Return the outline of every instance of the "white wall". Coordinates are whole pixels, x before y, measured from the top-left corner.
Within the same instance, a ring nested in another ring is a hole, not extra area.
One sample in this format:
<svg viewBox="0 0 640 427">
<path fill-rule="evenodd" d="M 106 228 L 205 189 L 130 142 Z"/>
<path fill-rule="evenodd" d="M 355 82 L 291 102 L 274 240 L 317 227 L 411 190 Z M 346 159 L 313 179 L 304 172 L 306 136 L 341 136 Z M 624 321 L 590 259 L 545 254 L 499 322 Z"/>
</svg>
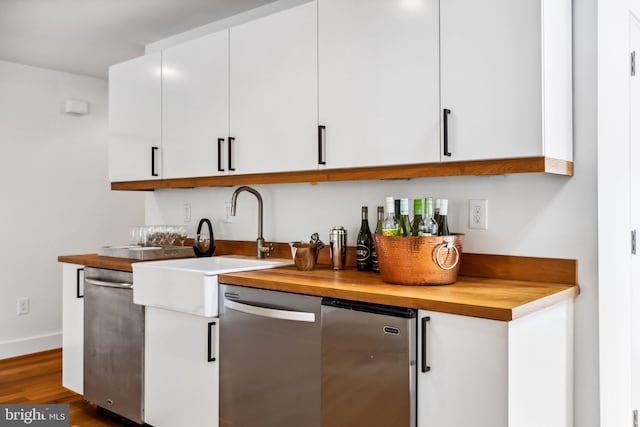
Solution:
<svg viewBox="0 0 640 427">
<path fill-rule="evenodd" d="M 573 1 L 574 33 L 574 147 L 575 175 L 571 178 L 540 174 L 480 177 L 458 177 L 417 179 L 409 181 L 378 181 L 308 184 L 256 185 L 265 200 L 265 239 L 283 241 L 306 239 L 315 230 L 327 241 L 330 226 L 339 224 L 348 227 L 350 245 L 353 244 L 359 224 L 360 205 L 369 205 L 371 223 L 375 207 L 382 204 L 386 195 L 411 197 L 428 196 L 450 198 L 451 230 L 467 233 L 464 251 L 469 252 L 578 259 L 581 294 L 576 300 L 575 315 L 575 408 L 574 425 L 581 427 L 609 426 L 616 427 L 627 424 L 600 422 L 598 313 L 597 164 L 598 111 L 597 88 L 597 32 L 598 0 Z M 252 240 L 256 238 L 256 201 L 250 194 L 241 194 L 238 203 L 238 215 L 231 224 L 223 222 L 225 212 L 224 203 L 229 201 L 233 188 L 164 190 L 148 194 L 146 202 L 146 220 L 148 224 L 182 223 L 182 203 L 192 203 L 192 229 L 201 216 L 214 220 L 216 237 L 227 239 Z M 466 221 L 468 198 L 489 198 L 489 231 L 468 230 Z"/>
<path fill-rule="evenodd" d="M 0 186 L 2 241 L 0 248 L 0 296 L 0 359 L 61 346 L 61 269 L 57 261 L 57 256 L 66 254 L 95 253 L 100 245 L 126 242 L 129 227 L 144 222 L 144 196 L 140 194 L 109 191 L 107 179 L 107 81 L 0 61 Z M 90 114 L 82 117 L 73 117 L 62 112 L 66 98 L 84 99 L 90 103 Z M 18 297 L 29 297 L 31 304 L 30 315 L 16 316 L 16 301 Z"/>
</svg>

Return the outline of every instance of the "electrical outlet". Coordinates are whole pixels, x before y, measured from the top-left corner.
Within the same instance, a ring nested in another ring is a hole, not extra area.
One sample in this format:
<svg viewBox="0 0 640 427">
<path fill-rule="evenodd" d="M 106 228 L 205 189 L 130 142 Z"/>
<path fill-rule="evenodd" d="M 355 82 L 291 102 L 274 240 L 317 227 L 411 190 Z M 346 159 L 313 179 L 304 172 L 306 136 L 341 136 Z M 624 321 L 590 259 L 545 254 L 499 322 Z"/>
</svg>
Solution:
<svg viewBox="0 0 640 427">
<path fill-rule="evenodd" d="M 488 200 L 484 199 L 469 199 L 469 229 L 477 229 L 488 230 Z"/>
<path fill-rule="evenodd" d="M 191 221 L 191 204 L 189 203 L 184 203 L 183 208 L 183 222 L 186 223 L 190 223 Z"/>
<path fill-rule="evenodd" d="M 29 298 L 27 297 L 21 297 L 23 298 L 18 298 L 17 303 L 17 314 L 20 315 L 24 315 L 29 314 Z"/>
</svg>

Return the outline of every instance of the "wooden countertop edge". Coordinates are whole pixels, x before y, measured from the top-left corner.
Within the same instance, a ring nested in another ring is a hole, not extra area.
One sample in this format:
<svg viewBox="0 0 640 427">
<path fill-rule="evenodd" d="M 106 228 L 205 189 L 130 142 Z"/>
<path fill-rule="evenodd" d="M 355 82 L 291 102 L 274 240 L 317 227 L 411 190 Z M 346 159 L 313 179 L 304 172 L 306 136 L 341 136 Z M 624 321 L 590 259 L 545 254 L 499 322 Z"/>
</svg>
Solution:
<svg viewBox="0 0 640 427">
<path fill-rule="evenodd" d="M 343 284 L 334 285 L 293 283 L 274 279 L 257 279 L 253 277 L 243 277 L 241 273 L 232 273 L 219 275 L 219 282 L 243 286 L 287 292 L 299 293 L 323 297 L 329 297 L 360 301 L 378 304 L 392 305 L 417 309 L 421 309 L 502 321 L 510 321 L 551 306 L 557 303 L 575 297 L 580 293 L 577 285 L 569 284 L 546 284 L 552 286 L 557 286 L 558 291 L 514 307 L 482 304 L 473 304 L 451 301 L 443 299 L 389 294 L 379 289 L 363 290 L 360 286 Z M 517 286 L 514 281 L 495 279 L 495 283 L 512 283 Z M 323 280 L 316 280 L 319 284 Z M 262 270 L 266 273 L 270 270 Z M 354 289 L 348 289 L 351 285 Z"/>
<path fill-rule="evenodd" d="M 496 298 L 495 305 L 489 304 L 485 301 L 476 304 L 461 302 L 464 297 L 464 292 L 459 296 L 414 296 L 390 292 L 388 286 L 384 288 L 360 284 L 334 282 L 320 277 L 305 277 L 305 283 L 293 277 L 299 273 L 293 268 L 282 272 L 281 278 L 265 278 L 270 270 L 264 270 L 264 274 L 257 272 L 259 276 L 242 277 L 242 273 L 220 275 L 220 282 L 226 280 L 232 284 L 319 296 L 348 299 L 380 304 L 393 305 L 505 321 L 509 321 L 522 317 L 578 295 L 579 287 L 574 283 L 561 283 L 542 281 L 538 282 L 552 287 L 557 286 L 558 290 L 536 297 L 532 300 L 506 304 L 500 298 Z M 126 259 L 100 256 L 96 254 L 58 256 L 59 262 L 132 272 L 132 264 L 143 260 Z M 525 285 L 529 286 L 534 282 L 523 280 L 508 280 L 500 275 L 487 279 L 485 275 L 475 276 L 461 274 L 459 283 L 478 282 L 478 287 L 490 280 L 487 286 L 495 285 L 499 287 Z M 567 279 L 571 278 L 572 274 L 564 274 L 560 277 Z M 448 298 L 457 299 L 460 301 L 447 300 Z M 290 276 L 285 280 L 281 279 Z"/>
<path fill-rule="evenodd" d="M 101 256 L 94 254 L 83 254 L 81 255 L 74 255 L 58 256 L 58 262 L 89 266 L 90 267 L 102 268 L 123 271 L 132 272 L 132 264 L 143 260 L 139 260 L 124 258 L 120 258 Z"/>
</svg>

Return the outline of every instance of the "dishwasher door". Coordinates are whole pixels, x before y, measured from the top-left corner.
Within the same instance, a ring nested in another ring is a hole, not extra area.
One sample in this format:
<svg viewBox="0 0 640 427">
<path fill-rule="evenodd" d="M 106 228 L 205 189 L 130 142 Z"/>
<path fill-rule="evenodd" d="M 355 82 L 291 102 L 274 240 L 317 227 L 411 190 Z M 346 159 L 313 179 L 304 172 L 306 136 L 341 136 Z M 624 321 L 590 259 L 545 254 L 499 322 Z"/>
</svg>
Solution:
<svg viewBox="0 0 640 427">
<path fill-rule="evenodd" d="M 84 399 L 139 424 L 143 422 L 144 339 L 144 307 L 133 304 L 132 273 L 86 267 L 85 272 L 84 324 Z"/>
<path fill-rule="evenodd" d="M 228 285 L 220 285 L 220 401 L 220 427 L 320 427 L 320 378 L 321 298 L 303 295 Z"/>
<path fill-rule="evenodd" d="M 325 298 L 322 302 L 323 325 L 322 332 L 322 427 L 416 427 L 416 310 Z"/>
</svg>

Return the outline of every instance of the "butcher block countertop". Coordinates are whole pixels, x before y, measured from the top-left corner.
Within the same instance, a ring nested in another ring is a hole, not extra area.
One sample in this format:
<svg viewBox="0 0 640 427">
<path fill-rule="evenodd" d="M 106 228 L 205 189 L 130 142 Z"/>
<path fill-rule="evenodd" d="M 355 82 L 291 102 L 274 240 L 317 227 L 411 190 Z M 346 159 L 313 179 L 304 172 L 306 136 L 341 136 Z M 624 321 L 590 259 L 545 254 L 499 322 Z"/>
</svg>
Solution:
<svg viewBox="0 0 640 427">
<path fill-rule="evenodd" d="M 311 271 L 299 271 L 294 267 L 284 267 L 275 269 L 219 275 L 219 282 L 244 286 L 360 301 L 479 317 L 497 320 L 510 321 L 577 295 L 578 289 L 577 285 L 459 276 L 456 284 L 435 286 L 403 286 L 384 283 L 377 274 L 370 272 L 360 272 L 353 268 L 336 272 L 325 265 Z"/>
<path fill-rule="evenodd" d="M 451 285 L 431 286 L 406 286 L 383 283 L 379 274 L 368 272 L 358 272 L 349 261 L 350 253 L 347 262 L 352 265 L 345 270 L 334 271 L 326 264 L 317 265 L 313 271 L 299 271 L 294 267 L 283 267 L 274 269 L 219 275 L 219 282 L 224 283 L 312 295 L 338 298 L 485 318 L 504 321 L 510 321 L 579 295 L 577 280 L 577 261 L 568 259 L 538 258 L 464 253 L 457 282 Z M 61 262 L 132 272 L 132 264 L 139 260 L 105 257 L 92 254 L 61 256 L 57 259 Z M 248 250 L 255 250 L 255 242 L 249 242 Z M 237 254 L 241 244 L 234 243 L 233 249 Z M 277 257 L 286 257 L 284 249 Z M 325 258 L 322 254 L 318 262 Z"/>
</svg>

